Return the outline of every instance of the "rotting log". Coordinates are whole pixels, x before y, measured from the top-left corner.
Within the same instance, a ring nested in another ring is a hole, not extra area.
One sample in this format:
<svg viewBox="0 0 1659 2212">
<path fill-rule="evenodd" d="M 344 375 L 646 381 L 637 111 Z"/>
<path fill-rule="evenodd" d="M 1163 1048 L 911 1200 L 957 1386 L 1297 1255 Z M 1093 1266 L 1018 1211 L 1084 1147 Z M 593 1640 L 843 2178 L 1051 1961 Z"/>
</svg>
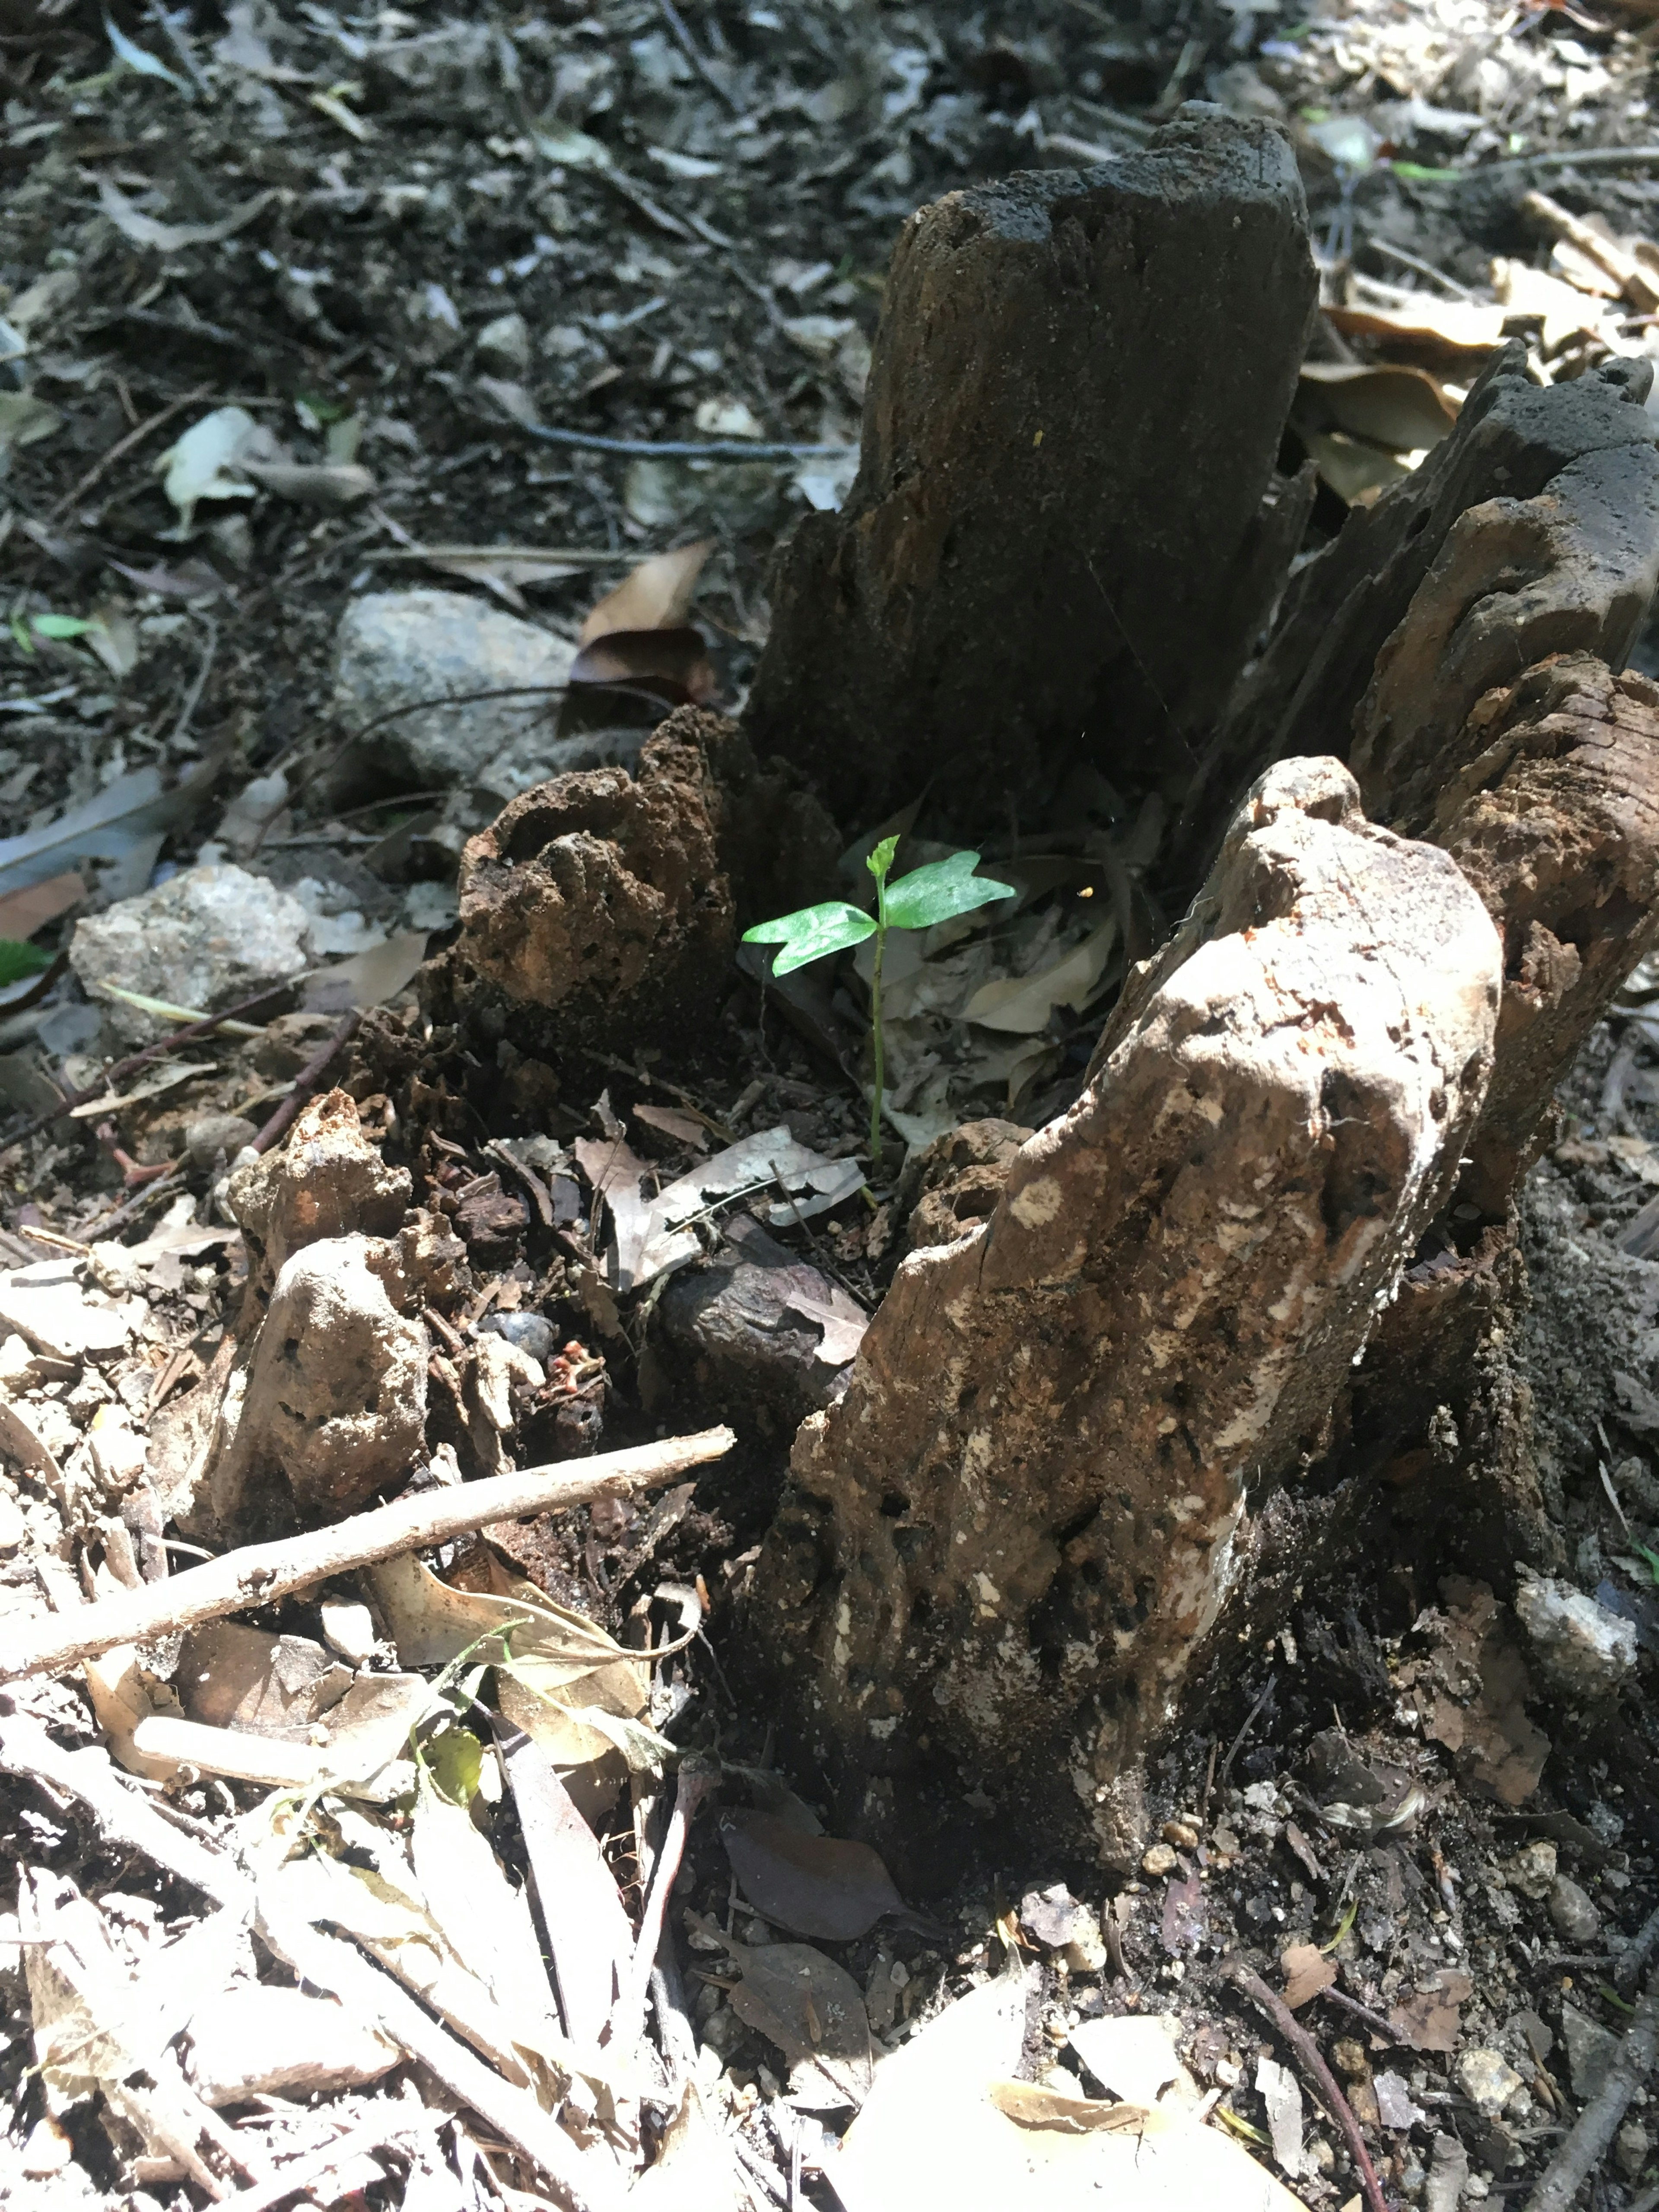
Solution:
<svg viewBox="0 0 1659 2212">
<path fill-rule="evenodd" d="M 968 837 L 1049 794 L 1071 763 L 1090 763 L 1122 787 L 1156 786 L 1222 702 L 1283 582 L 1312 495 L 1273 472 L 1316 295 L 1300 179 L 1290 143 L 1276 126 L 1191 104 L 1138 152 L 1087 172 L 1027 173 L 949 196 L 912 218 L 895 249 L 867 390 L 860 473 L 841 514 L 805 517 L 777 567 L 771 631 L 744 717 L 757 745 L 800 767 L 835 811 L 866 822 L 933 787 L 934 805 Z"/>
<path fill-rule="evenodd" d="M 769 1638 L 805 1733 L 860 1830 L 909 1866 L 947 1805 L 1015 1806 L 1121 1864 L 1138 1844 L 1134 1766 L 1173 1706 L 1232 1583 L 1243 1522 L 1332 1403 L 1401 1269 L 1449 1193 L 1486 1093 L 1502 988 L 1501 947 L 1484 906 L 1447 854 L 1365 822 L 1349 771 L 1329 758 L 1285 763 L 1268 773 L 1240 811 L 1195 913 L 1109 1029 L 1105 1055 L 1077 1105 L 1019 1149 L 992 1218 L 951 1243 L 911 1253 L 869 1328 L 844 1400 L 801 1429 L 785 1500 L 758 1566 L 755 1621 Z"/>
</svg>

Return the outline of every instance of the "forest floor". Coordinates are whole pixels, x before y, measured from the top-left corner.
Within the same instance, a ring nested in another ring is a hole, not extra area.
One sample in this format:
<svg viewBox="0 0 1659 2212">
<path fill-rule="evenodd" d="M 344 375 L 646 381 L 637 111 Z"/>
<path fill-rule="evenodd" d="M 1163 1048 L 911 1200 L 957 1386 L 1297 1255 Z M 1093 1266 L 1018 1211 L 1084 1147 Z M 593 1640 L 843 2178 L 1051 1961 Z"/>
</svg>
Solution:
<svg viewBox="0 0 1659 2212">
<path fill-rule="evenodd" d="M 538 1863 L 532 1820 L 457 1656 L 443 1674 L 446 1751 L 400 1776 L 400 1796 L 313 1802 L 279 1775 L 145 1759 L 111 1717 L 125 1696 L 206 1715 L 173 1638 L 106 1672 L 99 1705 L 78 1673 L 0 1692 L 0 2194 L 45 2208 L 194 2205 L 240 2188 L 251 2209 L 284 2201 L 517 2207 L 551 2185 L 522 2142 L 391 2046 L 298 2062 L 267 2023 L 214 2075 L 208 2000 L 295 1977 L 229 1936 L 204 1980 L 202 1900 L 84 1796 L 31 1772 L 24 1726 L 140 1776 L 140 1801 L 232 1864 L 308 1832 L 313 1859 L 375 1872 L 379 1902 L 472 1991 L 428 1987 L 432 2010 L 525 2083 L 470 2008 L 525 1921 L 526 1864 L 570 2027 L 558 1921 L 612 1874 L 623 1911 L 599 1914 L 623 1980 L 654 1868 L 678 1965 L 652 2012 L 658 2053 L 623 2079 L 605 2061 L 564 2103 L 596 2203 L 637 2168 L 726 2202 L 833 2203 L 839 2160 L 873 2057 L 921 2052 L 951 2001 L 1023 1966 L 1014 2052 L 1005 2012 L 912 2081 L 915 2170 L 842 2169 L 847 2208 L 908 2205 L 950 2176 L 955 2097 L 1017 2070 L 1052 2090 L 1155 2101 L 1175 2053 L 1181 2087 L 1314 2212 L 1358 2202 L 1341 2128 L 1228 1978 L 1231 1960 L 1254 1960 L 1340 2076 L 1389 2203 L 1457 2205 L 1523 2198 L 1606 2071 L 1659 1899 L 1659 1738 L 1638 1682 L 1659 1652 L 1659 1034 L 1646 977 L 1595 1035 L 1526 1197 L 1532 1291 L 1522 1362 L 1570 1581 L 1632 1626 L 1643 1652 L 1616 1708 L 1577 1714 L 1530 1677 L 1506 1605 L 1470 1581 L 1313 1589 L 1289 1632 L 1243 1656 L 1224 1699 L 1151 1778 L 1162 1839 L 1127 1886 L 1060 1860 L 1040 1833 L 992 1851 L 963 1838 L 961 1881 L 894 1917 L 880 1870 L 836 1857 L 812 1772 L 776 1771 L 742 1599 L 796 1421 L 833 1386 L 904 1247 L 921 1182 L 893 1171 L 963 1120 L 1029 1128 L 1073 1097 L 1121 971 L 1086 903 L 1092 885 L 1041 855 L 1041 830 L 986 856 L 1019 875 L 1018 916 L 896 968 L 886 1172 L 858 1164 L 866 1115 L 852 976 L 790 1004 L 736 976 L 716 1030 L 680 1054 L 572 1051 L 555 1066 L 507 1040 L 495 1066 L 422 1016 L 415 971 L 453 940 L 464 841 L 561 769 L 628 758 L 665 702 L 738 708 L 765 636 L 769 561 L 793 520 L 840 501 L 856 459 L 860 408 L 895 234 L 940 194 L 1027 167 L 1073 167 L 1133 150 L 1184 98 L 1279 120 L 1295 137 L 1313 210 L 1324 308 L 1287 438 L 1322 472 L 1308 550 L 1417 461 L 1506 330 L 1542 380 L 1573 375 L 1609 351 L 1659 355 L 1659 124 L 1650 112 L 1659 18 L 1598 1 L 1504 8 L 1048 0 L 1002 11 L 868 1 L 604 0 L 485 13 L 15 6 L 0 18 L 0 1623 L 22 1633 L 122 1585 L 186 1566 L 206 1546 L 162 1508 L 186 1487 L 263 1264 L 227 1202 L 226 1176 L 353 1006 L 368 1011 L 323 1074 L 352 1091 L 363 1127 L 451 1256 L 425 1316 L 435 1486 L 732 1420 L 727 1460 L 638 1507 L 608 1500 L 432 1556 L 487 1629 L 532 1592 L 595 1625 L 576 1683 L 639 1646 L 696 1634 L 592 1735 L 589 1856 Z M 700 1280 L 625 1262 L 641 1181 L 695 1186 L 709 1260 L 792 1269 L 760 1334 L 716 1342 L 684 1285 Z M 70 939 L 204 863 L 229 878 L 244 940 L 230 967 L 167 952 L 145 909 L 95 965 Z M 306 1682 L 437 1665 L 381 1607 L 361 1652 L 315 1595 L 246 1613 Z M 1659 2169 L 1644 2094 L 1590 2185 L 1596 2212 L 1630 2212 Z M 281 1745 L 328 1748 L 321 1703 L 278 1711 L 226 1674 L 219 1716 Z M 673 1756 L 694 1753 L 720 1775 L 678 1877 L 668 1843 Z M 240 1034 L 222 1030 L 106 1071 L 206 1005 L 266 992 Z M 1153 910 L 1163 814 L 1102 819 Z M 180 2150 L 177 2109 L 121 2085 L 144 2069 L 223 2115 Z M 400 710 L 460 690 L 543 682 L 556 696 L 433 715 Z M 369 637 L 360 602 L 437 592 Z M 1169 2042 L 1100 2033 L 1108 2022 L 1163 2021 Z M 855 863 L 884 828 L 838 824 Z M 1607 252 L 1523 196 L 1540 190 Z"/>
</svg>

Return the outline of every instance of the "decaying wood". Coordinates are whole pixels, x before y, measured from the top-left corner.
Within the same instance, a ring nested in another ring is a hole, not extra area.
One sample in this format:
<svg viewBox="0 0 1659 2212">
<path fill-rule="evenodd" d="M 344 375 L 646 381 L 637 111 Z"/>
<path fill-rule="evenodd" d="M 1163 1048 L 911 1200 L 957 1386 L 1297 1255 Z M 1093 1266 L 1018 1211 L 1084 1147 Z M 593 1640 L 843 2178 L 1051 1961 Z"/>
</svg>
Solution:
<svg viewBox="0 0 1659 2212">
<path fill-rule="evenodd" d="M 932 786 L 934 803 L 968 835 L 1046 790 L 1071 760 L 1091 763 L 1115 782 L 1162 781 L 1171 754 L 1223 699 L 1282 582 L 1310 496 L 1273 474 L 1316 295 L 1302 189 L 1290 143 L 1274 125 L 1193 105 L 1134 154 L 1085 172 L 1025 174 L 951 195 L 913 216 L 896 246 L 867 392 L 860 474 L 841 513 L 805 517 L 778 566 L 771 632 L 745 716 L 758 746 L 795 763 L 848 819 L 872 820 Z"/>
<path fill-rule="evenodd" d="M 735 1442 L 731 1430 L 717 1428 L 604 1455 L 574 1464 L 563 1462 L 418 1494 L 354 1516 L 345 1522 L 283 1541 L 252 1546 L 187 1571 L 164 1583 L 125 1592 L 0 1640 L 0 1680 L 54 1670 L 125 1644 L 144 1644 L 178 1630 L 274 1600 L 332 1576 L 474 1531 L 489 1522 L 526 1518 L 604 1497 L 627 1496 L 723 1455 Z"/>
<path fill-rule="evenodd" d="M 1563 386 L 1534 386 L 1518 342 L 1499 351 L 1471 390 L 1453 431 L 1421 468 L 1347 519 L 1335 540 L 1293 580 L 1270 640 L 1208 749 L 1185 815 L 1185 852 L 1199 869 L 1231 812 L 1231 794 L 1278 757 L 1329 751 L 1346 758 L 1361 723 L 1360 749 L 1352 756 L 1368 809 L 1397 826 L 1436 798 L 1439 748 L 1455 738 L 1483 693 L 1549 653 L 1578 649 L 1622 667 L 1653 593 L 1659 532 L 1659 461 L 1645 405 L 1652 363 L 1617 358 Z"/>
<path fill-rule="evenodd" d="M 1245 1516 L 1334 1398 L 1397 1273 L 1449 1193 L 1486 1091 L 1503 976 L 1497 933 L 1470 885 L 1444 854 L 1364 822 L 1349 772 L 1327 758 L 1280 763 L 1242 809 L 1194 917 L 1114 1019 L 1101 1061 L 1078 1105 L 1020 1148 L 992 1218 L 952 1243 L 911 1253 L 871 1325 L 844 1400 L 801 1430 L 788 1493 L 760 1564 L 758 1609 L 810 1740 L 866 1833 L 913 1866 L 929 1789 L 1013 1805 L 1124 1858 L 1134 1820 L 1119 1790 L 1171 1706 L 1231 1586 Z"/>
</svg>

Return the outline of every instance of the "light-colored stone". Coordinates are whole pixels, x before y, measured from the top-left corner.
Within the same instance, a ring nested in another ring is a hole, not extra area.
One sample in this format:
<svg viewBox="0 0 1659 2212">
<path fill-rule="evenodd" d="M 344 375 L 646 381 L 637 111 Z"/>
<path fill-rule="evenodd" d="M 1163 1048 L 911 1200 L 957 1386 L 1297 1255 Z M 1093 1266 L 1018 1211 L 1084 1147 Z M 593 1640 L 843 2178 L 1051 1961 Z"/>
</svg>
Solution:
<svg viewBox="0 0 1659 2212">
<path fill-rule="evenodd" d="M 1626 2121 L 1620 2129 L 1615 2140 L 1615 2157 L 1621 2171 L 1632 2182 L 1639 2178 L 1646 2163 L 1651 2146 L 1651 2139 L 1647 2130 L 1638 2120 Z"/>
<path fill-rule="evenodd" d="M 192 1164 L 205 1171 L 211 1169 L 222 1156 L 229 1162 L 257 1135 L 257 1126 L 244 1116 L 226 1113 L 216 1113 L 198 1118 L 187 1125 L 185 1133 L 185 1150 Z"/>
<path fill-rule="evenodd" d="M 1580 1705 L 1594 1702 L 1610 1695 L 1635 1668 L 1638 1648 L 1635 1625 L 1605 1609 L 1583 1592 L 1561 1581 L 1522 1573 L 1514 1607 L 1529 1637 L 1539 1672 L 1559 1695 Z"/>
<path fill-rule="evenodd" d="M 275 1276 L 298 1249 L 318 1241 L 358 1232 L 378 1237 L 398 1237 L 413 1193 L 409 1170 L 387 1167 L 378 1149 L 362 1134 L 356 1104 L 348 1092 L 337 1089 L 311 1102 L 298 1116 L 285 1144 L 234 1170 L 226 1188 L 226 1203 L 259 1261 L 262 1281 Z"/>
<path fill-rule="evenodd" d="M 481 363 L 507 371 L 521 373 L 529 367 L 532 353 L 527 323 L 522 315 L 514 311 L 492 319 L 478 332 L 474 344 Z"/>
<path fill-rule="evenodd" d="M 1561 2033 L 1572 2091 L 1582 2104 L 1599 2093 L 1620 2048 L 1620 2037 L 1566 2002 L 1561 2007 Z"/>
<path fill-rule="evenodd" d="M 357 1510 L 379 1486 L 408 1474 L 422 1455 L 428 1346 L 422 1328 L 397 1313 L 385 1280 L 397 1275 L 397 1247 L 359 1235 L 326 1238 L 303 1247 L 280 1270 L 255 1346 L 234 1437 L 212 1472 L 210 1504 L 222 1528 L 233 1522 L 246 1487 L 259 1479 L 284 1475 L 307 1521 L 332 1520 Z"/>
<path fill-rule="evenodd" d="M 1595 1940 L 1600 1931 L 1600 1914 L 1588 1893 L 1569 1876 L 1559 1874 L 1548 1893 L 1547 1908 L 1553 1925 L 1565 1941 L 1582 1947 Z"/>
<path fill-rule="evenodd" d="M 1550 1839 L 1535 1839 L 1525 1844 L 1501 1866 L 1506 1886 L 1534 1901 L 1542 1901 L 1548 1896 L 1558 1873 L 1558 1845 Z"/>
<path fill-rule="evenodd" d="M 230 2105 L 259 2094 L 301 2092 L 327 2094 L 376 2080 L 397 2063 L 401 2053 L 368 2022 L 354 2019 L 336 2000 L 249 1983 L 224 1992 L 198 2009 L 191 2023 L 190 2073 L 198 2093 L 210 2106 Z"/>
<path fill-rule="evenodd" d="M 1522 2076 L 1505 2061 L 1500 2052 L 1483 2046 L 1464 2051 L 1456 2063 L 1455 2077 L 1459 2088 L 1486 2117 L 1495 2117 L 1524 2084 Z"/>
<path fill-rule="evenodd" d="M 331 1597 L 323 1599 L 319 1611 L 324 1639 L 329 1647 L 355 1667 L 364 1667 L 374 1657 L 380 1645 L 372 1616 L 367 1605 L 347 1599 Z"/>
<path fill-rule="evenodd" d="M 575 653 L 571 642 L 478 599 L 454 592 L 421 588 L 363 595 L 350 602 L 340 623 L 336 647 L 336 704 L 343 725 L 358 729 L 394 708 L 483 690 L 565 684 Z M 424 786 L 472 786 L 489 797 L 505 799 L 564 769 L 587 765 L 599 757 L 591 740 L 556 738 L 556 700 L 550 695 L 483 701 L 410 713 L 368 738 L 375 757 Z"/>
<path fill-rule="evenodd" d="M 1469 2177 L 1469 2160 L 1466 2149 L 1455 2136 L 1439 2135 L 1435 2136 L 1423 2202 L 1425 2212 L 1457 2212 L 1458 2203 Z"/>
<path fill-rule="evenodd" d="M 1175 1874 L 1178 1863 L 1177 1854 L 1171 1846 L 1164 1842 L 1152 1845 L 1143 1855 L 1140 1862 L 1142 1872 L 1152 1879 L 1162 1879 Z"/>
<path fill-rule="evenodd" d="M 82 984 L 103 1008 L 111 1033 L 125 1043 L 143 1046 L 167 1033 L 177 1023 L 101 997 L 94 987 L 106 981 L 171 1005 L 201 1012 L 213 1012 L 303 972 L 307 964 L 305 939 L 308 918 L 300 903 L 273 884 L 228 862 L 197 866 L 76 924 L 69 956 Z"/>
</svg>

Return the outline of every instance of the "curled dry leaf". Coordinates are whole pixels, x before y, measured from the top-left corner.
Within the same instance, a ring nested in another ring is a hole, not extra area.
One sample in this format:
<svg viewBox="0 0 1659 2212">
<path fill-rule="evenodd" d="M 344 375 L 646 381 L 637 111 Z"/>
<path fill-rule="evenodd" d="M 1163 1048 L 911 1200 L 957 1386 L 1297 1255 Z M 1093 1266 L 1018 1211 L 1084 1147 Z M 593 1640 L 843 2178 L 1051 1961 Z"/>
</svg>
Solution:
<svg viewBox="0 0 1659 2212">
<path fill-rule="evenodd" d="M 1295 2012 L 1323 1990 L 1333 1985 L 1338 1978 L 1336 1964 L 1311 1943 L 1289 1946 L 1280 1957 L 1285 1979 L 1284 1996 L 1286 2005 Z"/>
<path fill-rule="evenodd" d="M 762 1917 L 793 1933 L 832 1941 L 852 1941 L 864 1935 L 883 1917 L 907 1911 L 879 1855 L 869 1844 L 808 1833 L 773 1814 L 732 1809 L 720 1815 L 720 1835 L 743 1893 Z"/>
<path fill-rule="evenodd" d="M 583 623 L 579 641 L 583 648 L 611 634 L 679 630 L 684 627 L 697 580 L 717 540 L 709 537 L 644 561 L 592 609 Z"/>
<path fill-rule="evenodd" d="M 1075 2096 L 1036 2082 L 1012 2080 L 991 2083 L 988 2094 L 997 2109 L 1020 2126 L 1073 2135 L 1109 2132 L 1128 2128 L 1139 2129 L 1148 2118 L 1147 2108 L 1137 2105 Z"/>
<path fill-rule="evenodd" d="M 672 629 L 612 631 L 581 647 L 572 664 L 568 682 L 573 690 L 607 687 L 644 691 L 653 699 L 672 705 L 701 704 L 714 694 L 716 680 L 702 633 L 688 626 Z"/>
<path fill-rule="evenodd" d="M 805 2077 L 797 2086 L 808 2106 L 836 2101 L 859 2106 L 868 2094 L 874 2071 L 868 2014 L 859 1986 L 846 1971 L 810 1945 L 786 1943 L 744 1946 L 723 1935 L 714 1923 L 699 1917 L 696 1924 L 722 1944 L 738 1966 L 742 1978 L 728 1996 L 732 2009 L 744 2023 L 767 2037 Z M 825 2080 L 836 2093 L 835 2100 L 822 2099 Z"/>
<path fill-rule="evenodd" d="M 1447 435 L 1455 424 L 1458 410 L 1438 381 L 1423 370 L 1401 364 L 1309 362 L 1303 365 L 1296 416 L 1313 428 L 1333 427 L 1392 451 L 1407 453 L 1432 447 Z"/>
<path fill-rule="evenodd" d="M 1054 1009 L 1062 1006 L 1081 1012 L 1099 988 L 1117 938 L 1116 919 L 1110 915 L 1086 937 L 1053 963 L 1030 975 L 988 982 L 976 990 L 962 1011 L 962 1018 L 987 1028 L 1022 1035 L 1034 1035 L 1045 1029 Z"/>
<path fill-rule="evenodd" d="M 633 1933 L 597 1838 L 579 1812 L 543 1748 L 522 1731 L 502 1729 L 496 1737 L 543 1908 L 560 2009 L 567 2033 L 577 2043 L 597 2045 L 623 1984 L 633 1951 Z"/>
</svg>

